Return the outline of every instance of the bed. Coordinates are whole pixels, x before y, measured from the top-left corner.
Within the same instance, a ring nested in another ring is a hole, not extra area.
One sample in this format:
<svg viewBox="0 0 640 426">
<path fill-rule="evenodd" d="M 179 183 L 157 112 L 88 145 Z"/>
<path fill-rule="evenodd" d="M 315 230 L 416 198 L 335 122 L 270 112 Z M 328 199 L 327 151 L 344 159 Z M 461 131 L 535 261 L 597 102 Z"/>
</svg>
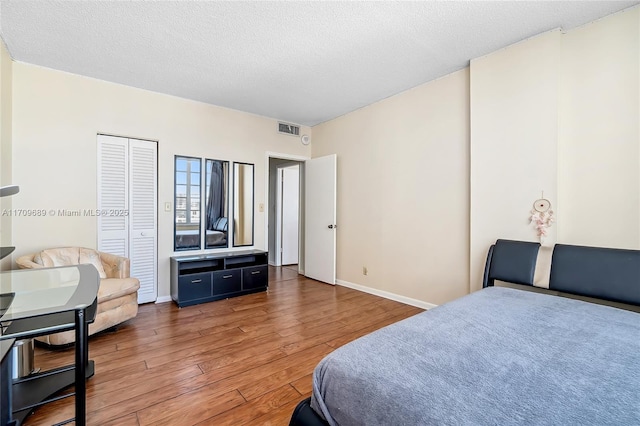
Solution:
<svg viewBox="0 0 640 426">
<path fill-rule="evenodd" d="M 574 246 L 557 244 L 549 254 L 536 243 L 499 240 L 489 249 L 482 290 L 379 330 L 337 349 L 321 361 L 314 371 L 312 396 L 298 404 L 291 419 L 291 426 L 351 425 L 569 424 L 623 425 L 640 424 L 640 312 L 570 298 L 575 295 L 640 306 L 640 251 Z M 527 286 L 539 285 L 565 297 L 494 285 L 498 281 Z"/>
<path fill-rule="evenodd" d="M 205 248 L 217 246 L 227 246 L 228 220 L 226 217 L 220 217 L 214 221 L 212 229 L 206 229 Z M 176 235 L 175 248 L 189 248 L 200 247 L 200 229 L 180 229 L 176 231 Z"/>
<path fill-rule="evenodd" d="M 200 247 L 200 230 L 178 230 L 176 233 L 176 247 Z M 214 230 L 206 230 L 206 246 L 226 245 L 226 232 Z"/>
</svg>

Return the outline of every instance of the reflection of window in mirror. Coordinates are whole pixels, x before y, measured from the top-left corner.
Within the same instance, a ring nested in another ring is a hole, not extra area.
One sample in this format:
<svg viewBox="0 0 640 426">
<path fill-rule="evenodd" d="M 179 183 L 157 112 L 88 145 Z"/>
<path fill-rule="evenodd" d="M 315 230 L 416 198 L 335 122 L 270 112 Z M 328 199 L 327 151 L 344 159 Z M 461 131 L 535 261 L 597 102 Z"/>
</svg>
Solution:
<svg viewBox="0 0 640 426">
<path fill-rule="evenodd" d="M 201 185 L 201 159 L 189 157 L 175 156 L 175 198 L 174 202 L 175 210 L 174 216 L 175 236 L 174 250 L 179 250 L 200 249 L 201 236 L 200 231 L 201 193 L 200 189 Z"/>
<path fill-rule="evenodd" d="M 249 246 L 253 245 L 253 228 L 254 224 L 253 220 L 254 206 L 254 165 L 245 163 L 234 163 L 234 242 L 233 246 Z"/>
<path fill-rule="evenodd" d="M 228 199 L 229 161 L 224 161 L 206 159 L 205 196 L 205 249 L 214 248 L 228 247 L 228 212 L 229 212 Z"/>
</svg>

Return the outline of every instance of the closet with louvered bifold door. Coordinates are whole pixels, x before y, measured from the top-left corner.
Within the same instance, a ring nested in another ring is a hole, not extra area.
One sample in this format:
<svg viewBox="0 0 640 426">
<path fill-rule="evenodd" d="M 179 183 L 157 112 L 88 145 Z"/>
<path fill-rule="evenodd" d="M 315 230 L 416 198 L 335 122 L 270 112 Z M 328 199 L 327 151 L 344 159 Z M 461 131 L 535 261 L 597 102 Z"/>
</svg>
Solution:
<svg viewBox="0 0 640 426">
<path fill-rule="evenodd" d="M 103 135 L 97 135 L 98 161 L 97 215 L 98 227 L 98 250 L 130 258 L 130 276 L 140 280 L 140 288 L 138 292 L 138 303 L 156 302 L 157 296 L 157 143 L 153 141 Z"/>
</svg>

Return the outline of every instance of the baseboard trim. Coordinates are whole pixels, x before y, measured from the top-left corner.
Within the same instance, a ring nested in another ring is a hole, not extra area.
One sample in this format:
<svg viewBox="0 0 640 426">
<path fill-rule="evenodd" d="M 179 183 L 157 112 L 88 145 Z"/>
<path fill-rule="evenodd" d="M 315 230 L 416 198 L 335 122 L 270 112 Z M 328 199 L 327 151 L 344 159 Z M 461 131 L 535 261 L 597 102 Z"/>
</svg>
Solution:
<svg viewBox="0 0 640 426">
<path fill-rule="evenodd" d="M 171 296 L 159 296 L 161 297 L 157 297 L 155 304 L 164 303 L 171 302 L 172 300 Z"/>
<path fill-rule="evenodd" d="M 336 282 L 339 285 L 385 298 L 409 305 L 421 308 L 426 310 L 434 308 L 438 306 L 430 303 L 411 298 L 393 293 L 352 283 L 344 280 L 337 279 Z"/>
</svg>

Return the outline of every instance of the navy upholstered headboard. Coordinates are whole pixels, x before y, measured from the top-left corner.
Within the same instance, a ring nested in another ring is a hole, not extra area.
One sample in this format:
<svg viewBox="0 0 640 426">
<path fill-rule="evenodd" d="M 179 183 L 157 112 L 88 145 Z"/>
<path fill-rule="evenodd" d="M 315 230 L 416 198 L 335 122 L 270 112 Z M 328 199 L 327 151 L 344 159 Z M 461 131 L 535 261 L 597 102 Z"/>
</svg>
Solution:
<svg viewBox="0 0 640 426">
<path fill-rule="evenodd" d="M 640 306 L 640 250 L 629 250 L 556 244 L 553 250 L 549 280 L 549 289 L 567 293 Z M 495 280 L 534 286 L 534 274 L 540 246 L 538 243 L 504 240 L 497 240 L 496 244 L 491 246 L 487 258 L 483 283 L 483 287 L 492 286 Z"/>
<path fill-rule="evenodd" d="M 629 304 L 640 305 L 640 250 L 628 250 L 577 246 L 558 244 L 554 247 L 549 287 L 550 289 Z"/>
<path fill-rule="evenodd" d="M 527 285 L 533 285 L 535 267 L 540 244 L 538 243 L 508 240 L 497 240 L 495 244 L 490 247 L 485 268 L 485 275 L 483 287 L 491 286 L 496 279 L 513 283 Z"/>
</svg>

